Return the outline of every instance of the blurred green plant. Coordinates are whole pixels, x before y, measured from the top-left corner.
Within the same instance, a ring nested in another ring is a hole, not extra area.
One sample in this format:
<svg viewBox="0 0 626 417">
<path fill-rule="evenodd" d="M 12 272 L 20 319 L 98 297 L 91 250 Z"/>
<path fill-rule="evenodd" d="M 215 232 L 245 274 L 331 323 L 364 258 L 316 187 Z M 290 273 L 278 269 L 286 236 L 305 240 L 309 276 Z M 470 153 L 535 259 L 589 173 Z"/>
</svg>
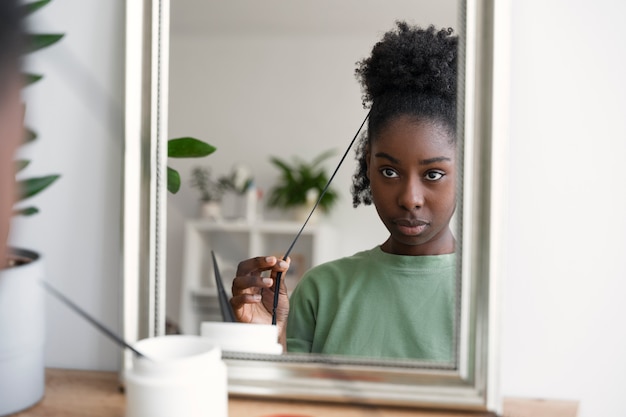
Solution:
<svg viewBox="0 0 626 417">
<path fill-rule="evenodd" d="M 199 167 L 195 167 L 192 171 L 190 186 L 199 190 L 201 196 L 200 200 L 204 202 L 220 202 L 226 190 L 223 182 L 219 179 L 213 179 L 210 168 Z"/>
<path fill-rule="evenodd" d="M 17 181 L 18 194 L 17 199 L 18 203 L 33 196 L 38 194 L 47 188 L 61 176 L 57 174 L 38 177 L 33 177 L 22 179 Z M 25 53 L 30 54 L 55 44 L 63 38 L 65 34 L 39 34 L 27 33 L 25 36 Z M 23 16 L 27 17 L 51 2 L 51 0 L 41 0 L 22 5 L 23 11 Z M 43 74 L 24 73 L 24 87 L 29 86 L 43 79 Z M 14 215 L 32 215 L 38 213 L 39 209 L 33 206 L 14 209 Z M 38 135 L 35 131 L 25 126 L 25 134 L 24 143 L 30 143 L 37 139 Z M 15 167 L 16 173 L 22 172 L 29 165 L 31 161 L 22 159 L 16 161 Z"/>
<path fill-rule="evenodd" d="M 275 157 L 270 158 L 271 163 L 280 170 L 280 176 L 278 184 L 271 189 L 268 198 L 268 207 L 287 209 L 309 204 L 316 201 L 328 182 L 328 176 L 325 170 L 321 165 L 323 161 L 335 154 L 335 150 L 328 150 L 316 157 L 309 163 L 298 157 L 293 157 L 293 163 L 289 163 L 279 158 Z M 339 195 L 330 186 L 320 201 L 319 207 L 326 213 L 336 204 Z"/>
</svg>

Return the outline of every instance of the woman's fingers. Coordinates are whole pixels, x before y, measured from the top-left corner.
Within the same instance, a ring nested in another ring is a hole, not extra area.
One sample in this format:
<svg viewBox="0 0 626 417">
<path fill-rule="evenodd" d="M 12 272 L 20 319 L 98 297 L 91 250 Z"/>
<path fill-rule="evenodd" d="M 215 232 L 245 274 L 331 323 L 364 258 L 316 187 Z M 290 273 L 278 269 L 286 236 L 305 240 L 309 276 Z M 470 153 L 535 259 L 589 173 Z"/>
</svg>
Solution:
<svg viewBox="0 0 626 417">
<path fill-rule="evenodd" d="M 232 295 L 238 295 L 244 293 L 252 294 L 259 293 L 260 289 L 265 288 L 270 288 L 273 284 L 273 279 L 268 277 L 264 277 L 251 275 L 246 275 L 244 276 L 239 276 L 234 279 L 232 285 Z"/>
<path fill-rule="evenodd" d="M 258 274 L 263 271 L 272 269 L 276 264 L 278 260 L 275 256 L 269 256 L 265 257 L 258 257 L 247 259 L 239 263 L 237 270 L 237 276 L 241 276 L 251 274 Z"/>
<path fill-rule="evenodd" d="M 254 293 L 258 292 L 250 289 L 261 288 L 259 289 L 272 287 L 277 272 L 286 272 L 289 267 L 290 258 L 286 261 L 280 260 L 273 256 L 266 257 L 258 257 L 245 260 L 238 264 L 237 275 L 232 284 L 232 292 L 234 296 L 243 293 Z M 271 277 L 264 277 L 260 275 L 264 271 L 271 271 Z"/>
<path fill-rule="evenodd" d="M 232 292 L 233 296 L 230 301 L 238 321 L 250 323 L 268 323 L 271 318 L 272 305 L 276 283 L 276 277 L 279 272 L 285 273 L 289 269 L 290 259 L 282 260 L 274 256 L 251 258 L 243 261 L 238 265 L 237 274 L 232 283 Z M 285 280 L 282 279 L 280 289 L 281 300 L 279 304 L 284 306 L 287 302 Z"/>
<path fill-rule="evenodd" d="M 262 298 L 261 294 L 240 294 L 242 295 L 235 296 L 230 299 L 231 305 L 235 311 L 239 310 L 242 307 L 247 304 L 252 304 L 260 302 Z"/>
</svg>

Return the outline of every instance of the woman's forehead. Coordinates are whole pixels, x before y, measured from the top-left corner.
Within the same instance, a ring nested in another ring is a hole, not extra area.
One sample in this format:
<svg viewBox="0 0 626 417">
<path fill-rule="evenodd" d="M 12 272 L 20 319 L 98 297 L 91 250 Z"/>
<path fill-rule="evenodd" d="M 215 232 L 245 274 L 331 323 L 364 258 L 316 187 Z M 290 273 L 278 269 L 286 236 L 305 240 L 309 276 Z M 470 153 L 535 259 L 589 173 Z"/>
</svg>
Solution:
<svg viewBox="0 0 626 417">
<path fill-rule="evenodd" d="M 398 117 L 388 123 L 379 133 L 371 144 L 371 151 L 380 150 L 385 150 L 392 151 L 400 156 L 408 153 L 431 154 L 439 154 L 453 157 L 456 152 L 456 143 L 448 128 L 444 125 L 435 121 L 415 120 L 409 117 Z"/>
</svg>

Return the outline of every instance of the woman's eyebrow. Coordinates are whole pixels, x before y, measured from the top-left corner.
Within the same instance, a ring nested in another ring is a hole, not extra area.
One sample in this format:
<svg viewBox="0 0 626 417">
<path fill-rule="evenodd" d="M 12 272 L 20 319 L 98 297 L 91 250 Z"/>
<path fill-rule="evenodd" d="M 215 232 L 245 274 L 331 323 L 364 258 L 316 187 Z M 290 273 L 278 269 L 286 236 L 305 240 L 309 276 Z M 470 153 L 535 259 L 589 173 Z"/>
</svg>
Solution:
<svg viewBox="0 0 626 417">
<path fill-rule="evenodd" d="M 393 163 L 395 164 L 399 164 L 400 162 L 399 160 L 384 152 L 379 152 L 374 155 L 377 157 L 379 157 L 387 159 Z"/>
<path fill-rule="evenodd" d="M 440 157 L 435 157 L 422 160 L 418 163 L 421 165 L 427 165 L 438 162 L 447 161 L 451 161 L 451 158 L 443 156 L 438 156 Z"/>
</svg>

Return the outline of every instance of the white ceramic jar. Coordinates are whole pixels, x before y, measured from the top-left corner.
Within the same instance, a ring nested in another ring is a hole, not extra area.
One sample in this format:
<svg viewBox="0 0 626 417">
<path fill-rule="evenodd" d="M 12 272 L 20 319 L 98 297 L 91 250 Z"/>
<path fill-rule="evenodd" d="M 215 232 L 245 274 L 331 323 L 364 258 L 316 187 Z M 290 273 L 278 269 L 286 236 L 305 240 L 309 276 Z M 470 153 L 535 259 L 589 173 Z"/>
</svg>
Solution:
<svg viewBox="0 0 626 417">
<path fill-rule="evenodd" d="M 138 342 L 133 346 L 148 358 L 134 357 L 132 369 L 125 373 L 125 381 L 127 401 L 126 417 L 173 417 L 177 416 L 194 417 L 228 417 L 227 368 L 221 358 L 221 349 L 206 339 L 198 336 L 172 335 L 145 339 Z"/>
</svg>

